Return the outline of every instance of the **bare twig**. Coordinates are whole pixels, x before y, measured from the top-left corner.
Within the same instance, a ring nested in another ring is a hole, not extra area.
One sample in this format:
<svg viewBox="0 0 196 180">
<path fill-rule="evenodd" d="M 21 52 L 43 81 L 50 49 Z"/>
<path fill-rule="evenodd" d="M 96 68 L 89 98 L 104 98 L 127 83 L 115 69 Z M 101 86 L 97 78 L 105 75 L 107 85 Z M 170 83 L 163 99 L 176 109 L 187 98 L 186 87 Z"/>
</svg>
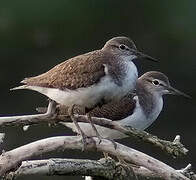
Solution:
<svg viewBox="0 0 196 180">
<path fill-rule="evenodd" d="M 50 101 L 48 107 L 47 112 L 43 114 L 29 115 L 12 116 L 4 117 L 0 117 L 0 127 L 11 126 L 16 126 L 23 125 L 23 126 L 27 125 L 31 125 L 46 122 L 44 123 L 53 122 L 57 115 L 56 112 L 56 103 L 54 101 Z"/>
<path fill-rule="evenodd" d="M 20 165 L 22 161 L 30 159 L 35 156 L 48 152 L 60 150 L 71 149 L 82 149 L 83 145 L 80 137 L 70 136 L 71 137 L 63 136 L 58 137 L 54 137 L 41 140 L 28 144 L 7 152 L 3 153 L 0 157 L 0 176 L 1 176 Z M 168 180 L 172 179 L 173 180 L 187 180 L 190 179 L 186 177 L 181 173 L 176 171 L 176 170 L 162 162 L 151 157 L 143 153 L 133 149 L 117 143 L 117 148 L 115 149 L 112 142 L 108 140 L 104 139 L 100 145 L 98 138 L 88 138 L 87 141 L 87 150 L 93 150 L 97 149 L 97 150 L 102 152 L 106 152 L 115 156 L 118 156 L 127 161 L 137 165 L 142 166 L 159 175 L 164 179 Z"/>
<path fill-rule="evenodd" d="M 183 174 L 187 177 L 191 179 L 192 180 L 196 180 L 196 175 L 192 170 L 192 165 L 190 164 L 189 163 L 186 167 L 180 170 L 176 170 L 179 172 Z"/>
<path fill-rule="evenodd" d="M 2 144 L 4 140 L 5 136 L 5 133 L 0 133 L 0 144 Z"/>
<path fill-rule="evenodd" d="M 186 155 L 188 151 L 184 146 L 184 145 L 180 143 L 179 137 L 177 135 L 177 139 L 172 142 L 160 139 L 159 138 L 148 133 L 147 132 L 138 130 L 131 127 L 123 127 L 118 124 L 118 123 L 107 119 L 101 118 L 92 117 L 94 124 L 102 126 L 113 129 L 118 130 L 118 131 L 138 140 L 141 140 L 147 143 L 149 143 L 159 148 L 170 155 L 174 156 L 172 157 L 177 157 L 181 156 Z M 56 105 L 52 100 L 49 104 L 47 112 L 44 114 L 31 115 L 19 116 L 4 117 L 0 117 L 0 127 L 6 126 L 23 125 L 30 125 L 42 123 L 55 123 L 60 122 L 63 124 L 62 122 L 72 122 L 69 116 L 58 114 L 56 112 Z M 88 123 L 87 117 L 84 115 L 77 115 L 77 118 L 79 122 L 83 122 Z"/>
</svg>

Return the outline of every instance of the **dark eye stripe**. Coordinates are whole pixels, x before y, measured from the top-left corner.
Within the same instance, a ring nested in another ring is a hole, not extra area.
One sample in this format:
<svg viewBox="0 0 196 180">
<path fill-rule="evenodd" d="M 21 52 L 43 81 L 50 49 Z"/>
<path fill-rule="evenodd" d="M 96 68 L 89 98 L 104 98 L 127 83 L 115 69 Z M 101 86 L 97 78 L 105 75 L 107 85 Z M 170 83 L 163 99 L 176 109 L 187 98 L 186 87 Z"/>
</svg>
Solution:
<svg viewBox="0 0 196 180">
<path fill-rule="evenodd" d="M 152 80 L 148 79 L 145 80 L 149 82 L 152 83 Z"/>
</svg>

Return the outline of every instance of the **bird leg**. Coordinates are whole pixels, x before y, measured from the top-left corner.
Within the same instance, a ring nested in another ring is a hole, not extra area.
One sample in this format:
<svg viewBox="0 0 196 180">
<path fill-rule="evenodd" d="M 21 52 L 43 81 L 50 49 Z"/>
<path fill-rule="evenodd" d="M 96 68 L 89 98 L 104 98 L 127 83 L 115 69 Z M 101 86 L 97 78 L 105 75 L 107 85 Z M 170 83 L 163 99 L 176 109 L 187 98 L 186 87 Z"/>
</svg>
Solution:
<svg viewBox="0 0 196 180">
<path fill-rule="evenodd" d="M 103 138 L 99 133 L 97 130 L 97 129 L 94 124 L 91 117 L 90 112 L 89 110 L 86 114 L 87 115 L 87 119 L 91 125 L 93 130 L 94 130 L 95 133 L 97 138 L 99 139 L 99 144 L 100 144 Z M 114 146 L 115 150 L 117 147 L 117 145 L 115 141 L 110 139 L 107 140 L 110 140 Z M 86 112 L 88 109 L 85 109 Z M 106 139 L 108 138 L 104 138 Z"/>
<path fill-rule="evenodd" d="M 87 119 L 91 125 L 92 128 L 96 135 L 96 136 L 99 140 L 99 145 L 101 142 L 103 137 L 101 137 L 101 136 L 98 132 L 93 122 L 90 114 L 89 113 L 85 114 L 87 115 Z"/>
<path fill-rule="evenodd" d="M 97 137 L 99 140 L 99 145 L 101 142 L 103 137 L 99 134 L 93 122 L 92 123 L 92 119 L 89 113 L 87 113 L 87 118 L 89 121 L 92 127 L 95 132 Z M 115 141 L 111 139 L 107 139 L 111 141 L 115 149 L 117 148 L 117 145 Z M 109 158 L 109 154 L 105 152 L 103 152 L 104 158 L 107 159 Z"/>
<path fill-rule="evenodd" d="M 71 119 L 75 125 L 77 130 L 78 130 L 78 132 L 82 137 L 83 146 L 82 151 L 84 151 L 86 147 L 87 143 L 86 140 L 87 136 L 80 127 L 77 121 L 75 116 L 74 115 L 74 109 L 75 105 L 73 105 L 69 107 L 68 112 L 69 115 Z"/>
</svg>

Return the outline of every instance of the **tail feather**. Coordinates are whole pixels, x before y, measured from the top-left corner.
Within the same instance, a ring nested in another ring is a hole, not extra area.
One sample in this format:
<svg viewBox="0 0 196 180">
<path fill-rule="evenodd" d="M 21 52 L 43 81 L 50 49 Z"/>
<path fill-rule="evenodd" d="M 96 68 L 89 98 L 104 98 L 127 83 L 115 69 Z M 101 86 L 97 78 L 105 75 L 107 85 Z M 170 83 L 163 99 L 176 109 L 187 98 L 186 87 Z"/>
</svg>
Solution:
<svg viewBox="0 0 196 180">
<path fill-rule="evenodd" d="M 10 89 L 10 91 L 24 89 L 29 89 L 29 86 L 27 85 L 24 85 L 16 87 Z"/>
<path fill-rule="evenodd" d="M 20 83 L 27 84 L 29 80 L 30 79 L 32 78 L 27 78 L 23 79 Z"/>
</svg>

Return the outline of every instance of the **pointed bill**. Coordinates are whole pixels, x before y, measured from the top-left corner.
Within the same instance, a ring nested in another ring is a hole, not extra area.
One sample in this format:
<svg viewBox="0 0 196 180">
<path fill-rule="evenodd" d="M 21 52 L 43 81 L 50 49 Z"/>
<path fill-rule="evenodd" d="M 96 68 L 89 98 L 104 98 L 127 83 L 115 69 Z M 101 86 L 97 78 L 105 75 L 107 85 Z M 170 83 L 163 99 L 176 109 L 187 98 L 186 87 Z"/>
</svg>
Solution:
<svg viewBox="0 0 196 180">
<path fill-rule="evenodd" d="M 149 60 L 154 62 L 158 62 L 158 60 L 150 56 L 138 51 L 134 51 L 134 54 L 139 58 L 141 58 Z"/>
<path fill-rule="evenodd" d="M 192 97 L 188 95 L 183 92 L 180 91 L 176 89 L 171 86 L 167 87 L 167 89 L 168 90 L 170 94 L 183 96 L 187 98 L 191 98 Z"/>
</svg>

